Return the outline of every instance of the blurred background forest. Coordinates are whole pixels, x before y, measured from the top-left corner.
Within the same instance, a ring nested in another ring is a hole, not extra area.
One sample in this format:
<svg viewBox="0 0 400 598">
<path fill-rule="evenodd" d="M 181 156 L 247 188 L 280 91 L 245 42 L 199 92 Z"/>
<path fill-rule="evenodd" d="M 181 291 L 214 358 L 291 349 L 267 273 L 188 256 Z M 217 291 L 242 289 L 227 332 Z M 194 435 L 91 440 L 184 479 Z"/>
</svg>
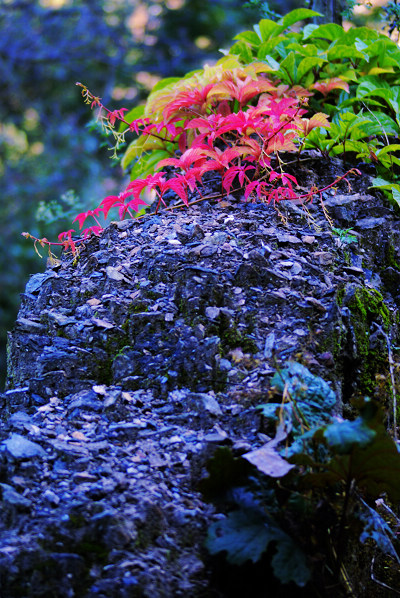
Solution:
<svg viewBox="0 0 400 598">
<path fill-rule="evenodd" d="M 160 77 L 182 75 L 220 57 L 219 49 L 229 47 L 234 34 L 249 28 L 265 14 L 266 3 L 253 1 L 254 6 L 246 6 L 246 0 L 0 0 L 0 240 L 0 391 L 4 383 L 6 356 L 6 332 L 14 326 L 20 299 L 29 275 L 46 269 L 46 255 L 41 259 L 36 255 L 32 244 L 20 235 L 25 230 L 36 236 L 56 240 L 58 233 L 69 228 L 76 213 L 94 206 L 106 195 L 120 191 L 123 173 L 111 160 L 103 139 L 91 120 L 93 115 L 85 104 L 75 83 L 80 80 L 110 108 L 132 107 L 143 100 Z M 280 1 L 268 4 L 272 10 L 282 14 L 305 3 L 300 0 Z"/>
<path fill-rule="evenodd" d="M 145 97 L 158 78 L 173 75 L 181 75 L 219 57 L 218 49 L 230 44 L 233 35 L 259 19 L 255 10 L 243 10 L 243 0 L 0 0 L 0 177 L 1 181 L 0 218 L 1 251 L 0 256 L 0 389 L 4 383 L 6 332 L 13 327 L 22 291 L 30 274 L 42 271 L 46 268 L 46 250 L 42 261 L 36 254 L 32 244 L 20 235 L 25 230 L 36 236 L 57 240 L 58 233 L 71 227 L 71 221 L 78 211 L 97 205 L 99 199 L 120 188 L 122 173 L 112 162 L 98 130 L 89 126 L 92 115 L 74 82 L 82 81 L 111 108 L 132 107 Z"/>
</svg>

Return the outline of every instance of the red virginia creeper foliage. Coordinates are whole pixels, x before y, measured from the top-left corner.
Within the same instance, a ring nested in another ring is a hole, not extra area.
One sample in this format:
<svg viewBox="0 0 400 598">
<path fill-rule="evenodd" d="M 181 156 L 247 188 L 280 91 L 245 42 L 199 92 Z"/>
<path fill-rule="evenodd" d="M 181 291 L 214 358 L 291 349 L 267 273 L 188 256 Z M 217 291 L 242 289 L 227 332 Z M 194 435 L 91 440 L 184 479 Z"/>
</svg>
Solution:
<svg viewBox="0 0 400 598">
<path fill-rule="evenodd" d="M 297 151 L 314 127 L 330 127 L 326 115 L 320 112 L 309 119 L 305 118 L 308 97 L 311 92 L 298 86 L 291 88 L 267 77 L 261 64 L 256 63 L 251 66 L 224 70 L 219 67 L 205 68 L 202 75 L 196 75 L 151 96 L 146 110 L 153 115 L 128 121 L 124 119 L 127 108 L 111 111 L 81 83 L 84 101 L 99 109 L 98 118 L 113 131 L 118 143 L 129 131 L 139 136 L 138 144 L 143 152 L 163 149 L 167 157 L 156 163 L 154 173 L 131 181 L 122 193 L 104 198 L 96 209 L 78 214 L 75 219 L 85 238 L 91 234 L 100 234 L 102 226 L 98 218 L 101 213 L 107 219 L 110 210 L 117 209 L 119 218 L 134 217 L 141 208 L 149 204 L 151 192 L 157 211 L 161 204 L 166 205 L 164 194 L 173 192 L 186 207 L 190 205 L 190 194 L 196 191 L 201 197 L 206 173 L 217 172 L 221 181 L 221 196 L 242 189 L 246 200 L 256 199 L 269 203 L 282 199 L 299 198 L 294 189 L 298 185 L 295 177 L 271 167 L 271 156 L 281 151 Z M 67 249 L 76 250 L 75 231 L 71 229 L 59 235 L 59 242 Z M 313 84 L 313 88 L 325 94 L 333 87 L 343 87 L 344 82 L 337 79 Z M 127 127 L 121 133 L 115 131 L 115 125 L 122 123 Z M 87 218 L 93 219 L 96 223 L 83 229 Z"/>
</svg>

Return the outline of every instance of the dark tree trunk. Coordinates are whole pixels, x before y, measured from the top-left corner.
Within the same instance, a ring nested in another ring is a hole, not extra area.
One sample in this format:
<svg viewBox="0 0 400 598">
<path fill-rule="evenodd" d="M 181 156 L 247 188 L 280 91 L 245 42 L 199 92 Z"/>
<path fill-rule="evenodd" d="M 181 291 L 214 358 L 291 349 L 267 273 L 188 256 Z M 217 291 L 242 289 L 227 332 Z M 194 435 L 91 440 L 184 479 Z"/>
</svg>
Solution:
<svg viewBox="0 0 400 598">
<path fill-rule="evenodd" d="M 323 17 L 314 19 L 317 24 L 318 23 L 334 22 L 340 25 L 342 24 L 342 13 L 345 7 L 346 0 L 312 0 L 312 4 L 311 8 L 319 12 L 325 16 Z"/>
</svg>

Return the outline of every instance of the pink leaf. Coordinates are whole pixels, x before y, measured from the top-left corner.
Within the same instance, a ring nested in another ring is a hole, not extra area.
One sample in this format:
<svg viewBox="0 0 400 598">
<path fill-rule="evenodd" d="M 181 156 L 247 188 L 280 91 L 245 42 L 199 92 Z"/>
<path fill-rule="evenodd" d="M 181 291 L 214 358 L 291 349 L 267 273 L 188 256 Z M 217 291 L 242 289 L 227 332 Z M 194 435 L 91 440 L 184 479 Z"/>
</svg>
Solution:
<svg viewBox="0 0 400 598">
<path fill-rule="evenodd" d="M 88 238 L 92 233 L 96 235 L 97 236 L 99 236 L 103 229 L 101 226 L 93 226 L 83 230 L 82 232 L 84 235 L 84 239 Z"/>
</svg>

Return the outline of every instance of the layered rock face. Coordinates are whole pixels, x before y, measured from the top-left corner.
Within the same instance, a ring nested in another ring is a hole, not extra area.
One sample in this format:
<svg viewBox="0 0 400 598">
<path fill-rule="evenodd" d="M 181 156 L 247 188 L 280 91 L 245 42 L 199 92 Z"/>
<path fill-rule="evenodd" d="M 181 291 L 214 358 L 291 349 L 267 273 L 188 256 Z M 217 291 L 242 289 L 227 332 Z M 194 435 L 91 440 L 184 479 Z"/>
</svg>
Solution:
<svg viewBox="0 0 400 598">
<path fill-rule="evenodd" d="M 203 541 L 213 514 L 195 488 L 212 447 L 228 443 L 239 453 L 262 445 L 260 422 L 254 407 L 268 399 L 273 371 L 292 358 L 330 382 L 337 395 L 337 410 L 346 409 L 353 393 L 373 394 L 376 375 L 388 373 L 387 344 L 397 342 L 398 331 L 400 222 L 386 201 L 369 196 L 367 175 L 361 176 L 347 192 L 345 186 L 304 208 L 294 202 L 280 202 L 279 209 L 261 204 L 243 204 L 229 197 L 217 206 L 202 203 L 190 209 L 111 224 L 100 237 L 89 239 L 77 257 L 65 256 L 59 265 L 29 279 L 15 327 L 10 336 L 7 390 L 1 397 L 3 420 L 0 429 L 0 486 L 5 507 L 0 516 L 0 584 L 6 596 L 150 596 L 223 596 L 213 585 Z M 326 210 L 337 229 L 335 235 L 327 221 Z"/>
</svg>

